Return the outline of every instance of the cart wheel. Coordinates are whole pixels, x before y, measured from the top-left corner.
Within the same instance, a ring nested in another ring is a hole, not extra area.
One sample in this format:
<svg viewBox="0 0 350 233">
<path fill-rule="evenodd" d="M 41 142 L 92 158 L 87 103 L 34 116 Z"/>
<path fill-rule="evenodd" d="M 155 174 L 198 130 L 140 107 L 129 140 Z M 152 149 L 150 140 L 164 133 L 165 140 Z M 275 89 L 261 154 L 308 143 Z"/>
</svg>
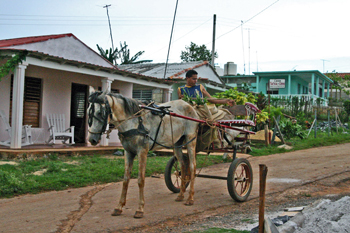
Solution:
<svg viewBox="0 0 350 233">
<path fill-rule="evenodd" d="M 227 185 L 230 196 L 235 200 L 239 202 L 242 202 L 246 200 L 250 194 L 253 184 L 253 174 L 251 166 L 248 160 L 243 158 L 238 158 L 240 159 L 235 159 L 231 164 L 228 172 L 227 181 Z"/>
<path fill-rule="evenodd" d="M 164 176 L 166 185 L 169 190 L 175 193 L 179 193 L 180 192 L 181 178 L 181 168 L 175 156 L 173 156 L 168 162 L 165 169 Z M 189 184 L 188 182 L 186 185 L 186 189 Z"/>
</svg>

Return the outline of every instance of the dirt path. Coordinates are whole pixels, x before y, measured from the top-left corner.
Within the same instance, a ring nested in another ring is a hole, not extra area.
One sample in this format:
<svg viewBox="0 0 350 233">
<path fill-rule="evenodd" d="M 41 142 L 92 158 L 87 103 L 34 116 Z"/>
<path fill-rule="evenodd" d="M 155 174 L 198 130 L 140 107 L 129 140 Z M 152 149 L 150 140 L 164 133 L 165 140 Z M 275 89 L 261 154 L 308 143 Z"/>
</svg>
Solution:
<svg viewBox="0 0 350 233">
<path fill-rule="evenodd" d="M 195 188 L 195 204 L 189 207 L 174 201 L 176 195 L 167 190 L 163 178 L 146 178 L 145 196 L 146 202 L 144 218 L 135 220 L 133 215 L 137 207 L 138 193 L 137 180 L 131 180 L 128 195 L 127 204 L 122 216 L 114 217 L 110 215 L 119 197 L 121 189 L 121 183 L 114 183 L 98 186 L 32 195 L 26 195 L 10 199 L 0 199 L 0 232 L 119 232 L 123 231 L 144 232 L 162 232 L 166 231 L 181 232 L 185 230 L 197 229 L 208 227 L 207 223 L 211 222 L 211 226 L 215 226 L 214 218 L 221 227 L 226 220 L 230 225 L 237 224 L 244 218 L 252 219 L 258 210 L 258 180 L 259 164 L 265 164 L 268 168 L 267 193 L 267 212 L 282 205 L 293 205 L 301 200 L 310 201 L 315 198 L 329 194 L 349 194 L 350 164 L 350 143 L 338 145 L 260 157 L 249 157 L 254 173 L 254 184 L 252 192 L 248 201 L 244 203 L 237 203 L 230 198 L 226 186 L 226 181 L 197 178 Z M 202 170 L 202 174 L 220 175 L 225 176 L 230 164 L 220 164 Z"/>
</svg>

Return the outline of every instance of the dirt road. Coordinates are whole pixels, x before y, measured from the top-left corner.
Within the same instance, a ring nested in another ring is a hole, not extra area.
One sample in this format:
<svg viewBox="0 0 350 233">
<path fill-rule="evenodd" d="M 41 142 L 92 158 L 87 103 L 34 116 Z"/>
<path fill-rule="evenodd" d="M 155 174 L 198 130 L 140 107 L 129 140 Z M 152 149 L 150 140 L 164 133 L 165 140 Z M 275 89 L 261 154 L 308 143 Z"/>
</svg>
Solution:
<svg viewBox="0 0 350 233">
<path fill-rule="evenodd" d="M 264 164 L 268 167 L 267 194 L 269 199 L 266 204 L 270 205 L 283 199 L 286 195 L 292 197 L 293 190 L 298 190 L 299 194 L 304 192 L 306 196 L 313 194 L 314 190 L 306 187 L 317 186 L 317 182 L 332 182 L 338 184 L 349 180 L 350 168 L 350 144 L 344 144 L 260 157 L 249 157 L 254 173 L 254 183 L 251 195 L 246 203 L 237 203 L 230 198 L 226 186 L 226 181 L 197 178 L 195 186 L 195 204 L 191 206 L 186 206 L 182 203 L 175 202 L 176 194 L 171 193 L 166 187 L 163 178 L 147 178 L 145 190 L 145 217 L 141 219 L 134 219 L 133 215 L 137 207 L 138 193 L 137 180 L 131 180 L 129 189 L 127 203 L 122 216 L 112 217 L 111 213 L 119 198 L 122 183 L 114 183 L 91 187 L 54 192 L 50 192 L 34 195 L 26 195 L 10 199 L 0 199 L 0 232 L 102 232 L 141 231 L 151 231 L 175 229 L 175 225 L 185 222 L 189 224 L 199 218 L 205 218 L 219 214 L 225 214 L 245 212 L 249 209 L 254 212 L 258 209 L 257 200 L 258 194 L 259 164 Z M 228 170 L 229 164 L 220 164 L 202 170 L 203 174 L 219 175 L 225 176 Z M 347 185 L 342 191 L 349 192 Z M 337 177 L 336 181 L 331 178 Z M 334 188 L 334 193 L 338 192 Z"/>
</svg>

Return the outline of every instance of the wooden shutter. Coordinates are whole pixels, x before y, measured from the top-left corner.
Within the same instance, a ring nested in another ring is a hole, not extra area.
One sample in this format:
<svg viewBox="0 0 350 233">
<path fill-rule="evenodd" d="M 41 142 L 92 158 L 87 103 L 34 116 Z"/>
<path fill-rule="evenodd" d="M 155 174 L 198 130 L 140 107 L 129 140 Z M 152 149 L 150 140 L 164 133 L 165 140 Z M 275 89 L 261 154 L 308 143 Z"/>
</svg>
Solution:
<svg viewBox="0 0 350 233">
<path fill-rule="evenodd" d="M 41 100 L 42 84 L 41 79 L 38 78 L 26 77 L 25 78 L 24 94 L 23 113 L 23 125 L 30 125 L 33 127 L 39 127 L 40 121 L 40 112 Z M 12 79 L 11 83 L 10 112 L 10 118 L 11 120 L 12 112 L 12 98 L 13 92 L 12 94 L 13 86 L 13 76 Z"/>
</svg>

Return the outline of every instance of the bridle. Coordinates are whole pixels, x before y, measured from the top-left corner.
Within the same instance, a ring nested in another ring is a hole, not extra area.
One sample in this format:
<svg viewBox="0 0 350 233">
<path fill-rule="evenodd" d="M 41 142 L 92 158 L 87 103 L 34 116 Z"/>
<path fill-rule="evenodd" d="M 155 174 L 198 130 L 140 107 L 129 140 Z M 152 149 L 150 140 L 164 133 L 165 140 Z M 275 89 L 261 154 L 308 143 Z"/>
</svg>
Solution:
<svg viewBox="0 0 350 233">
<path fill-rule="evenodd" d="M 102 101 L 98 98 L 101 94 L 101 92 L 95 92 L 89 96 L 89 101 L 91 104 L 89 109 L 88 118 L 88 124 L 90 128 L 92 126 L 93 118 L 94 118 L 103 124 L 103 125 L 100 132 L 95 132 L 88 130 L 89 133 L 94 134 L 98 134 L 102 135 L 106 130 L 108 123 L 108 117 L 110 116 L 111 120 L 112 118 L 112 113 L 111 108 L 107 99 L 108 98 L 104 98 L 104 101 Z M 95 104 L 99 104 L 100 106 L 100 111 L 101 115 L 96 117 L 95 112 Z"/>
</svg>

